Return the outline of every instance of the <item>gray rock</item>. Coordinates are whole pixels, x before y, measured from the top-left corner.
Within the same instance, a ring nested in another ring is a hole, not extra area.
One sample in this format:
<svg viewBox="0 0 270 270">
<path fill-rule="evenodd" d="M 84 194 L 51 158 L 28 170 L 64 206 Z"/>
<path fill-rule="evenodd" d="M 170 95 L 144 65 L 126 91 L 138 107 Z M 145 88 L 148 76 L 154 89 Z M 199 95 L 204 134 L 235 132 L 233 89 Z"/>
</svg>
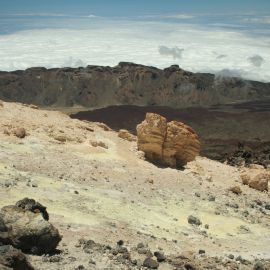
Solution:
<svg viewBox="0 0 270 270">
<path fill-rule="evenodd" d="M 270 210 L 270 203 L 266 203 L 265 205 L 265 209 L 268 210 Z"/>
<path fill-rule="evenodd" d="M 229 254 L 228 257 L 229 259 L 233 260 L 234 259 L 234 255 L 233 254 Z"/>
<path fill-rule="evenodd" d="M 24 252 L 35 254 L 40 254 L 49 253 L 53 251 L 61 240 L 61 237 L 57 229 L 40 215 L 40 213 L 35 213 L 17 206 L 6 206 L 1 209 L 0 213 L 1 221 L 2 233 L 0 230 L 0 236 L 1 242 L 12 245 L 16 248 L 20 249 Z"/>
<path fill-rule="evenodd" d="M 20 251 L 16 249 L 9 245 L 5 245 L 7 246 L 0 246 L 0 269 L 3 270 L 13 269 L 14 270 L 34 270 L 34 269 L 28 261 L 27 257 Z"/>
<path fill-rule="evenodd" d="M 262 262 L 256 262 L 253 267 L 253 270 L 266 270 L 266 269 L 263 264 Z"/>
<path fill-rule="evenodd" d="M 143 263 L 143 266 L 148 268 L 151 269 L 157 269 L 159 267 L 159 263 L 155 260 L 151 258 L 146 258 Z"/>
<path fill-rule="evenodd" d="M 154 251 L 154 256 L 156 257 L 158 262 L 162 262 L 166 260 L 166 257 L 164 253 L 160 251 L 156 251 L 155 253 Z"/>
<path fill-rule="evenodd" d="M 199 218 L 198 218 L 194 216 L 190 215 L 188 218 L 188 223 L 193 225 L 200 226 L 202 223 Z"/>
</svg>

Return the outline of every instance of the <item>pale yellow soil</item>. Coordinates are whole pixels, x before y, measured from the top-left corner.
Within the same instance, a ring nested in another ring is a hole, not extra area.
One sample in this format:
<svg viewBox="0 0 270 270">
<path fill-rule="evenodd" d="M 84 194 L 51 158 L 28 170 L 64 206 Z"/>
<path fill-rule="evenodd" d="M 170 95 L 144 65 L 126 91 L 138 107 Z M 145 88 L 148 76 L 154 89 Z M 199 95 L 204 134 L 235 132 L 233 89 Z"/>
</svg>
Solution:
<svg viewBox="0 0 270 270">
<path fill-rule="evenodd" d="M 197 253 L 199 249 L 205 249 L 208 256 L 240 255 L 251 260 L 255 258 L 270 258 L 270 210 L 263 213 L 257 208 L 248 207 L 256 198 L 270 203 L 269 193 L 259 192 L 241 184 L 239 176 L 241 170 L 201 157 L 188 164 L 184 170 L 160 168 L 138 157 L 135 142 L 123 141 L 112 131 L 105 131 L 99 124 L 73 120 L 63 113 L 39 110 L 13 103 L 5 103 L 0 109 L 0 207 L 11 204 L 25 197 L 31 197 L 46 205 L 50 216 L 50 220 L 61 232 L 63 239 L 59 248 L 68 250 L 70 256 L 80 257 L 82 262 L 87 259 L 75 246 L 78 240 L 83 237 L 103 243 L 113 244 L 121 238 L 127 243 L 135 245 L 140 242 L 146 242 L 154 249 L 161 246 L 167 255 L 189 250 Z M 12 134 L 13 128 L 24 127 L 27 133 L 26 138 L 20 139 Z M 188 224 L 187 219 L 191 214 L 200 218 L 203 225 L 198 227 Z M 228 191 L 228 187 L 238 184 L 244 193 L 238 196 Z M 46 269 L 41 262 L 41 258 L 33 256 L 33 264 L 39 269 Z M 91 146 L 91 141 L 104 142 L 108 149 Z M 238 203 L 239 209 L 228 207 L 225 203 Z M 60 136 L 64 137 L 68 140 L 62 143 L 55 139 Z M 215 202 L 207 200 L 210 195 L 217 197 Z M 239 226 L 249 227 L 250 232 L 244 232 Z M 76 262 L 69 265 L 64 269 L 74 269 Z M 250 214 L 246 217 L 241 213 L 247 209 Z M 209 229 L 204 229 L 204 224 L 209 224 Z M 50 269 L 62 269 L 52 265 Z M 196 191 L 201 197 L 195 196 Z M 12 184 L 6 186 L 7 181 Z"/>
</svg>

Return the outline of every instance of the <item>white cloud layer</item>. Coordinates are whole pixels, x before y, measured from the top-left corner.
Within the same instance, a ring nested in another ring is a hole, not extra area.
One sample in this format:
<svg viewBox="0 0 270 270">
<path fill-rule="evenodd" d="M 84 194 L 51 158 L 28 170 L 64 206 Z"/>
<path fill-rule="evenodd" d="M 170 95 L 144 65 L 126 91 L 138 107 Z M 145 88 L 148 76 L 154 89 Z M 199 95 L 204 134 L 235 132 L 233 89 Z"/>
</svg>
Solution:
<svg viewBox="0 0 270 270">
<path fill-rule="evenodd" d="M 255 37 L 239 32 L 225 29 L 201 28 L 193 25 L 157 22 L 131 22 L 125 21 L 117 22 L 95 22 L 92 18 L 90 26 L 79 29 L 52 29 L 30 30 L 7 35 L 0 35 L 0 70 L 9 70 L 24 69 L 35 66 L 56 67 L 70 66 L 103 65 L 115 66 L 119 61 L 128 61 L 163 68 L 173 64 L 178 64 L 184 69 L 196 72 L 225 73 L 229 75 L 237 74 L 249 79 L 264 81 L 270 81 L 270 37 Z"/>
</svg>

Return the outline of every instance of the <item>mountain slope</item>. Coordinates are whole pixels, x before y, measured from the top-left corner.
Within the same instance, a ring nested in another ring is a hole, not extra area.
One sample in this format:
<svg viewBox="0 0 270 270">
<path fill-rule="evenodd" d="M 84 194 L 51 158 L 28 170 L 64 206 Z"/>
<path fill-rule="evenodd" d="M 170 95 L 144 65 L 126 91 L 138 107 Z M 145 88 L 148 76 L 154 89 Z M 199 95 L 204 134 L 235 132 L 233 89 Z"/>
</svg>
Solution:
<svg viewBox="0 0 270 270">
<path fill-rule="evenodd" d="M 239 78 L 228 78 L 216 77 L 215 75 L 203 73 L 192 73 L 181 69 L 177 66 L 172 66 L 163 70 L 157 68 L 122 62 L 115 67 L 89 66 L 85 68 L 56 68 L 52 69 L 38 68 L 31 68 L 24 71 L 4 72 L 0 72 L 0 98 L 7 101 L 15 101 L 27 103 L 31 103 L 46 107 L 51 106 L 61 107 L 80 106 L 89 108 L 98 107 L 103 107 L 111 105 L 133 105 L 146 106 L 150 105 L 176 107 L 205 106 L 230 103 L 230 102 L 263 99 L 267 96 L 270 96 L 270 84 L 251 81 L 246 81 Z"/>
</svg>

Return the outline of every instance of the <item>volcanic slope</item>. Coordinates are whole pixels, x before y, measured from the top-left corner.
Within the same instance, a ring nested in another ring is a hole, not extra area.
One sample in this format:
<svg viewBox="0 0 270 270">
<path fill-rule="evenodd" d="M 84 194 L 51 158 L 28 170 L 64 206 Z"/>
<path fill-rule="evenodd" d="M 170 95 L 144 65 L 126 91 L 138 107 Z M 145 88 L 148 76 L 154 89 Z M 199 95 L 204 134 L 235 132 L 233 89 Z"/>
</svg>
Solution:
<svg viewBox="0 0 270 270">
<path fill-rule="evenodd" d="M 240 175 L 245 170 L 248 174 L 250 169 L 239 169 L 201 157 L 190 163 L 182 170 L 167 168 L 160 168 L 144 160 L 136 149 L 136 142 L 126 141 L 120 138 L 104 124 L 77 120 L 59 112 L 41 110 L 34 106 L 0 102 L 0 207 L 11 204 L 25 197 L 33 198 L 47 206 L 51 221 L 64 237 L 59 246 L 61 260 L 53 262 L 48 257 L 30 256 L 32 263 L 37 269 L 74 269 L 82 264 L 88 269 L 103 269 L 107 267 L 114 269 L 131 269 L 109 256 L 102 254 L 93 258 L 95 265 L 89 266 L 90 255 L 82 250 L 78 242 L 81 238 L 90 239 L 105 245 L 115 245 L 116 241 L 123 240 L 128 249 L 144 242 L 153 252 L 161 248 L 167 256 L 180 254 L 189 251 L 195 254 L 196 261 L 199 265 L 207 260 L 212 266 L 219 262 L 217 269 L 227 269 L 228 264 L 233 263 L 237 265 L 246 259 L 252 263 L 241 264 L 241 269 L 251 269 L 255 259 L 270 259 L 270 204 L 269 193 L 255 190 L 241 184 Z M 198 226 L 187 223 L 190 215 L 199 218 L 202 224 Z M 236 185 L 240 186 L 243 194 L 237 195 L 228 189 Z M 169 262 L 160 263 L 159 269 L 175 269 Z M 231 260 L 232 256 L 242 256 L 240 261 Z M 136 254 L 135 258 L 139 261 L 146 255 Z M 205 251 L 207 255 L 197 255 L 200 249 Z M 215 256 L 221 257 L 221 260 L 209 259 Z"/>
</svg>

